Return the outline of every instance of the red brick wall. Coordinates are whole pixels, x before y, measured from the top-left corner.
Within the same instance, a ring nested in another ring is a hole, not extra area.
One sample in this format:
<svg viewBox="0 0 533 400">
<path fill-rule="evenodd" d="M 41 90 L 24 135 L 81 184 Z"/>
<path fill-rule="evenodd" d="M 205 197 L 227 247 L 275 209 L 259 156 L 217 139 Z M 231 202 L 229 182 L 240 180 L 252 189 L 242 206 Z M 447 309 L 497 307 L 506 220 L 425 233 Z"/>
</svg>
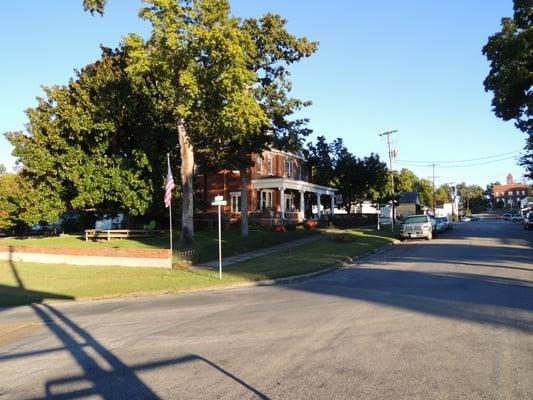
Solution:
<svg viewBox="0 0 533 400">
<path fill-rule="evenodd" d="M 170 249 L 136 249 L 114 248 L 75 248 L 69 247 L 61 248 L 30 246 L 0 246 L 0 252 L 17 253 L 53 254 L 60 254 L 80 256 L 96 256 L 119 257 L 146 258 L 170 258 Z"/>
<path fill-rule="evenodd" d="M 268 168 L 267 159 L 269 152 L 263 153 L 263 164 L 262 173 L 259 172 L 256 164 L 257 155 L 253 155 L 254 165 L 248 169 L 248 188 L 249 192 L 248 201 L 248 211 L 255 211 L 258 200 L 258 194 L 256 190 L 252 190 L 251 180 L 272 177 L 285 177 L 285 161 L 288 157 L 293 163 L 292 167 L 293 171 L 291 178 L 296 180 L 300 180 L 308 181 L 308 173 L 307 166 L 304 161 L 283 154 L 275 153 L 270 153 L 272 156 L 272 175 L 268 174 Z M 222 195 L 228 203 L 223 210 L 226 214 L 231 212 L 231 192 L 240 192 L 240 175 L 238 171 L 234 171 L 226 170 L 221 172 L 207 175 L 207 196 L 203 197 L 210 203 L 216 195 Z M 204 185 L 204 176 L 197 176 L 195 180 L 195 187 L 197 191 L 203 191 Z M 275 191 L 273 198 L 273 205 L 275 209 L 280 205 L 280 195 Z M 207 212 L 216 212 L 218 207 L 208 207 Z"/>
</svg>

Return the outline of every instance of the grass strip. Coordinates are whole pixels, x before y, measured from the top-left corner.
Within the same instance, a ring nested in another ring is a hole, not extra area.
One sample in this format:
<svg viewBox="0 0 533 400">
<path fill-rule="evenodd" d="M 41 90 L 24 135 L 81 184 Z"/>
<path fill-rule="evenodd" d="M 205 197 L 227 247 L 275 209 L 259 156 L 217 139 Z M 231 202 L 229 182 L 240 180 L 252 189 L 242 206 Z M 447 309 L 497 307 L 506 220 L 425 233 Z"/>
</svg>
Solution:
<svg viewBox="0 0 533 400">
<path fill-rule="evenodd" d="M 0 261 L 0 307 L 63 300 L 69 300 L 170 293 L 175 293 L 213 287 L 229 286 L 234 284 L 286 277 L 317 271 L 337 264 L 347 259 L 375 249 L 393 241 L 390 231 L 377 231 L 370 229 L 361 229 L 346 231 L 326 231 L 320 240 L 282 252 L 260 257 L 225 267 L 222 281 L 218 279 L 218 269 L 192 268 L 185 270 L 172 270 L 152 268 L 81 266 L 30 263 Z"/>
</svg>

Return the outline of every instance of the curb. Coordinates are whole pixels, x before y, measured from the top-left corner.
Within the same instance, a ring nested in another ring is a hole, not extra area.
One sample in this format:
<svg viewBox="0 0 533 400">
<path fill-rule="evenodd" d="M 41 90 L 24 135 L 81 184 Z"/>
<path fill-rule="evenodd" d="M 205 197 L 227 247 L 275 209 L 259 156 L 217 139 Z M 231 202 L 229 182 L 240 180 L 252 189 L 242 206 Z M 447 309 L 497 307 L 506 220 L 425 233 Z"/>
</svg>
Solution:
<svg viewBox="0 0 533 400">
<path fill-rule="evenodd" d="M 350 257 L 352 264 L 343 264 L 327 267 L 320 270 L 308 273 L 272 279 L 250 282 L 237 283 L 225 286 L 220 286 L 206 287 L 173 292 L 147 293 L 136 295 L 133 293 L 118 296 L 89 298 L 71 301 L 59 301 L 53 303 L 55 304 L 71 304 L 100 301 L 109 301 L 133 299 L 184 294 L 221 290 L 247 288 L 252 287 L 271 286 L 282 283 L 301 281 L 311 278 L 329 273 L 339 269 L 346 269 L 355 268 L 364 259 L 375 254 L 380 254 L 390 250 L 395 246 L 401 243 L 398 239 L 394 239 L 394 241 L 358 256 Z M 29 303 L 15 306 L 0 307 L 0 311 L 4 311 L 20 307 L 30 307 Z"/>
<path fill-rule="evenodd" d="M 246 282 L 239 284 L 224 286 L 212 287 L 199 289 L 194 291 L 201 291 L 225 289 L 265 286 L 271 286 L 280 283 L 295 281 L 299 281 L 329 273 L 339 269 L 356 267 L 363 259 L 375 254 L 380 254 L 390 250 L 395 246 L 401 243 L 399 240 L 396 239 L 392 242 L 362 254 L 358 256 L 350 257 L 352 264 L 344 264 L 332 266 L 320 270 L 309 273 L 272 279 L 253 282 Z M 179 293 L 187 293 L 191 291 L 181 292 Z"/>
</svg>

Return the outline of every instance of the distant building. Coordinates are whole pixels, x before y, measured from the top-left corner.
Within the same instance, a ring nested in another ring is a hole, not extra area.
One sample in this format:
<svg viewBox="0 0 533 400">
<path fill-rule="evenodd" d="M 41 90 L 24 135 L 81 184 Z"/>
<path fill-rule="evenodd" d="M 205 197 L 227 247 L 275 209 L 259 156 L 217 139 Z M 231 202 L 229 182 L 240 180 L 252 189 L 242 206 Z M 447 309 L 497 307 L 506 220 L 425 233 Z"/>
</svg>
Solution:
<svg viewBox="0 0 533 400">
<path fill-rule="evenodd" d="M 506 185 L 494 185 L 492 189 L 492 196 L 493 194 L 494 203 L 503 202 L 504 205 L 508 207 L 518 207 L 521 199 L 528 196 L 529 194 L 528 186 L 524 183 L 518 183 L 513 181 L 513 177 L 511 173 L 509 173 L 506 178 Z"/>
<path fill-rule="evenodd" d="M 403 217 L 414 214 L 423 214 L 423 207 L 420 202 L 418 194 L 415 190 L 411 192 L 399 192 L 398 197 L 398 205 L 394 213 L 399 217 Z"/>
</svg>

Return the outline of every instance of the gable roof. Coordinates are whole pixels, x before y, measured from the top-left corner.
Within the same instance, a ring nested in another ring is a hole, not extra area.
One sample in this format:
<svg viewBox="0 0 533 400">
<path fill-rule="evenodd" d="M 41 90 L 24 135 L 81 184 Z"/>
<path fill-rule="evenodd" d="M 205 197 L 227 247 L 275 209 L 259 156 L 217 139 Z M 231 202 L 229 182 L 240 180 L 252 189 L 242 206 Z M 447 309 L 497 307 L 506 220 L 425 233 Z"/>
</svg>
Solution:
<svg viewBox="0 0 533 400">
<path fill-rule="evenodd" d="M 399 203 L 401 204 L 412 203 L 416 204 L 421 205 L 418 194 L 415 190 L 411 192 L 399 192 L 398 197 L 399 195 Z"/>
</svg>

